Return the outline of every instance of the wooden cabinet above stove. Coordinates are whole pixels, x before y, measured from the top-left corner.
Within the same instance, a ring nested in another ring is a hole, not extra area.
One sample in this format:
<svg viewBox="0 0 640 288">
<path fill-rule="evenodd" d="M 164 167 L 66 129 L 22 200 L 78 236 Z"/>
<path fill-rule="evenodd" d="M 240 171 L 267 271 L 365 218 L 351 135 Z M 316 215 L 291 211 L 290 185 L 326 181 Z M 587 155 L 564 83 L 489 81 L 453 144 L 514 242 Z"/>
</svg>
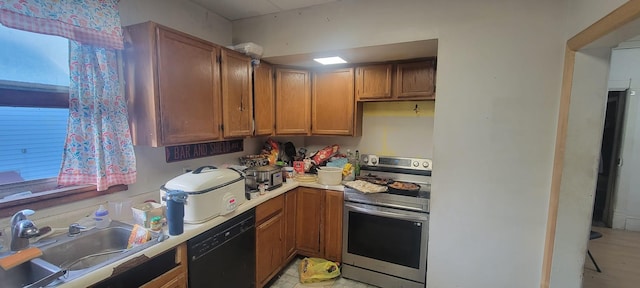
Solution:
<svg viewBox="0 0 640 288">
<path fill-rule="evenodd" d="M 408 100 L 435 100 L 435 87 L 436 59 L 425 59 L 416 61 L 365 65 L 356 67 L 355 83 L 356 89 L 356 99 L 359 101 L 385 101 Z"/>
</svg>

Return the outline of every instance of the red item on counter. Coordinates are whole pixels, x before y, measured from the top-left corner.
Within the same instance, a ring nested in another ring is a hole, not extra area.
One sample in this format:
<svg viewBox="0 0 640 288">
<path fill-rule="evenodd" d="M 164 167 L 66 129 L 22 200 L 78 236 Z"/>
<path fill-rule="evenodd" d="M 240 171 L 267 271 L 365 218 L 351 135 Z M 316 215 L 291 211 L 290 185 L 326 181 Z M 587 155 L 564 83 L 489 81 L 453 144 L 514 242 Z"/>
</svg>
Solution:
<svg viewBox="0 0 640 288">
<path fill-rule="evenodd" d="M 302 161 L 294 161 L 293 163 L 293 167 L 297 174 L 301 175 L 305 173 L 304 164 L 304 162 Z"/>
<path fill-rule="evenodd" d="M 337 154 L 339 149 L 339 145 L 335 144 L 331 146 L 328 146 L 318 151 L 312 158 L 312 160 L 317 164 L 315 165 L 320 165 L 330 159 L 332 156 Z"/>
</svg>

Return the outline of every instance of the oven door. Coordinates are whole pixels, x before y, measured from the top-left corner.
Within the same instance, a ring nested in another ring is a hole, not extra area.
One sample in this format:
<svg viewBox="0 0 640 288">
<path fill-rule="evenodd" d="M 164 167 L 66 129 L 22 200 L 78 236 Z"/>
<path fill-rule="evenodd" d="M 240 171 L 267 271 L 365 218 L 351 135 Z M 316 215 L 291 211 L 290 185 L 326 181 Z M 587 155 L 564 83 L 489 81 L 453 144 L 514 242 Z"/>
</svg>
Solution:
<svg viewBox="0 0 640 288">
<path fill-rule="evenodd" d="M 359 203 L 345 202 L 343 230 L 343 262 L 346 264 L 403 278 L 418 282 L 424 283 L 426 274 L 429 213 L 420 213 Z"/>
</svg>

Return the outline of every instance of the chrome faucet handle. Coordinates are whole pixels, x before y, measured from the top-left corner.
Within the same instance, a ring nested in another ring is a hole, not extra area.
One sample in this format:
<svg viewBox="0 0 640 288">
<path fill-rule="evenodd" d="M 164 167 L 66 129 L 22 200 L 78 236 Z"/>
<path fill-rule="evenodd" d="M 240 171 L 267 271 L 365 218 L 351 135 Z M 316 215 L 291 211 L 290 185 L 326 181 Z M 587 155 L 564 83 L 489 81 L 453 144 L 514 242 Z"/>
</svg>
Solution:
<svg viewBox="0 0 640 288">
<path fill-rule="evenodd" d="M 39 230 L 32 221 L 28 220 L 22 220 L 24 221 L 20 223 L 24 223 L 21 227 L 19 235 L 19 237 L 24 238 L 31 238 L 39 235 Z"/>
<path fill-rule="evenodd" d="M 27 216 L 33 215 L 35 212 L 29 209 L 25 209 L 20 211 L 13 215 L 11 222 L 11 251 L 17 251 L 25 249 L 29 247 L 29 238 L 35 237 L 39 234 L 39 230 L 31 220 L 27 219 Z"/>
<path fill-rule="evenodd" d="M 73 223 L 69 225 L 68 231 L 68 235 L 70 236 L 74 236 L 78 234 L 80 234 L 83 229 L 86 229 L 86 227 L 79 225 L 81 224 L 75 223 Z"/>
<path fill-rule="evenodd" d="M 16 225 L 19 221 L 26 220 L 27 220 L 27 216 L 33 215 L 35 212 L 34 210 L 28 209 L 24 209 L 14 214 L 11 221 L 11 225 L 12 227 Z"/>
</svg>

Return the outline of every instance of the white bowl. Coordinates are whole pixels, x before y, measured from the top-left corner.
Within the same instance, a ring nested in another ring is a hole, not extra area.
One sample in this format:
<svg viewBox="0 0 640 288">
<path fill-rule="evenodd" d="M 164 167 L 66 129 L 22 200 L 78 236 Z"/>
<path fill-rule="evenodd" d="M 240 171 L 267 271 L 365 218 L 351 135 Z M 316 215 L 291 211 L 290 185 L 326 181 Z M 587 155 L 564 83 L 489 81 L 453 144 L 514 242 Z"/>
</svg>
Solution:
<svg viewBox="0 0 640 288">
<path fill-rule="evenodd" d="M 342 168 L 334 167 L 323 167 L 318 169 L 318 178 L 317 182 L 320 184 L 325 185 L 340 185 L 342 181 Z"/>
</svg>

